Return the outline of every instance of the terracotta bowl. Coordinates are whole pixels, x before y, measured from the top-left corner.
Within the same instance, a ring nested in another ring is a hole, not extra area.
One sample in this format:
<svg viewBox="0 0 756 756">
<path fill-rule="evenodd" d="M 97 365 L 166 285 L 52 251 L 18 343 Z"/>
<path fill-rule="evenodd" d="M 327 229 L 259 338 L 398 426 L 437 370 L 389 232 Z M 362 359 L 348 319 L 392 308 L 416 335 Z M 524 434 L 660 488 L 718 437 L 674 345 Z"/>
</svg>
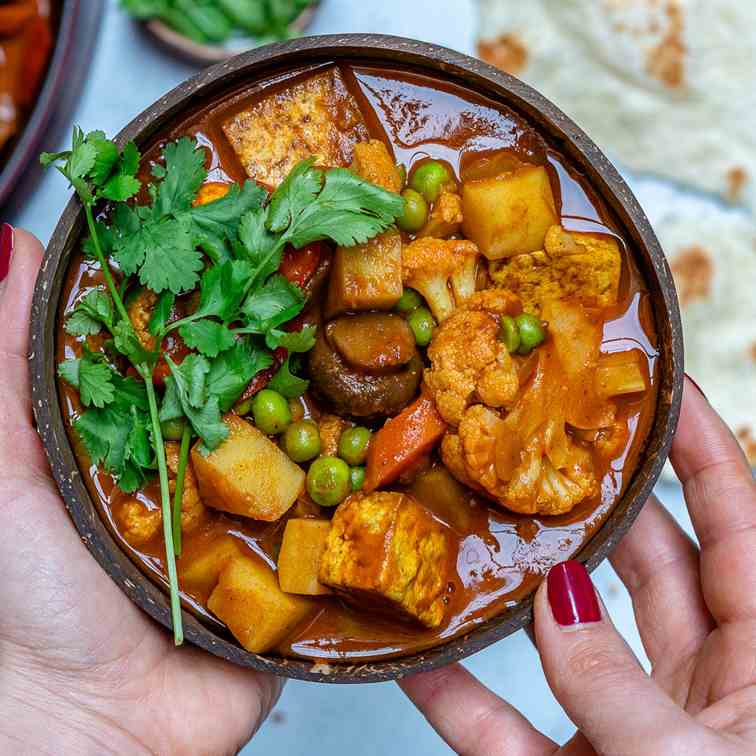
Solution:
<svg viewBox="0 0 756 756">
<path fill-rule="evenodd" d="M 524 116 L 586 176 L 614 215 L 622 233 L 637 252 L 637 261 L 650 290 L 659 339 L 659 394 L 655 418 L 637 468 L 622 499 L 577 557 L 592 570 L 606 557 L 630 527 L 650 493 L 666 459 L 679 414 L 683 381 L 683 346 L 679 312 L 673 281 L 665 257 L 644 213 L 620 175 L 588 137 L 558 109 L 530 87 L 480 61 L 440 47 L 406 39 L 376 35 L 341 35 L 306 38 L 256 49 L 207 70 L 179 86 L 133 120 L 117 137 L 120 144 L 134 138 L 139 146 L 148 144 L 181 113 L 260 77 L 306 63 L 355 59 L 376 64 L 401 65 L 448 79 L 499 102 Z M 35 417 L 57 482 L 71 516 L 88 549 L 119 586 L 137 604 L 165 628 L 171 626 L 167 594 L 129 560 L 104 525 L 82 479 L 65 428 L 56 388 L 54 353 L 59 300 L 69 261 L 79 247 L 85 220 L 77 198 L 70 201 L 52 236 L 37 284 L 31 323 L 31 363 Z M 360 665 L 325 664 L 246 652 L 229 637 L 204 626 L 191 612 L 184 611 L 185 634 L 190 642 L 234 663 L 292 678 L 333 683 L 377 682 L 435 668 L 468 656 L 528 625 L 532 618 L 532 596 L 468 633 L 424 652 L 400 658 Z"/>
</svg>

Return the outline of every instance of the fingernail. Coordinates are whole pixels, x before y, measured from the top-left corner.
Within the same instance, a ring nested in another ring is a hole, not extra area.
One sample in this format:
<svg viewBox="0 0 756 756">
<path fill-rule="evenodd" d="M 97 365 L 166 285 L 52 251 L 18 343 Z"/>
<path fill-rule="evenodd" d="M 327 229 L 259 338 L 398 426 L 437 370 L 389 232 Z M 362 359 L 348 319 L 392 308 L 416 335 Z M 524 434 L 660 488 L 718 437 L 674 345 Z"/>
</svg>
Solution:
<svg viewBox="0 0 756 756">
<path fill-rule="evenodd" d="M 708 400 L 705 394 L 701 388 L 693 378 L 686 372 L 685 377 L 698 391 L 704 399 Z"/>
<path fill-rule="evenodd" d="M 560 626 L 567 627 L 581 624 L 598 622 L 602 618 L 597 597 L 589 576 L 584 566 L 579 562 L 571 560 L 556 565 L 549 571 L 547 579 L 547 594 L 554 618 Z"/>
<path fill-rule="evenodd" d="M 13 252 L 14 240 L 14 228 L 9 224 L 6 223 L 2 225 L 2 230 L 0 234 L 0 284 L 4 281 L 8 273 Z"/>
</svg>

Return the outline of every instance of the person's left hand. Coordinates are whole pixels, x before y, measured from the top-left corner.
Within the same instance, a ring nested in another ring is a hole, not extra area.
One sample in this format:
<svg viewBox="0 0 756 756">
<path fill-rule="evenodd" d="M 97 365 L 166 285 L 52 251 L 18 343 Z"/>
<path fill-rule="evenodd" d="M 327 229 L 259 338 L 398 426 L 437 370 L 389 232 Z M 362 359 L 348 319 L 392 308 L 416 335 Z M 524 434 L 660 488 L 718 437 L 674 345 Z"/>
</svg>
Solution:
<svg viewBox="0 0 756 756">
<path fill-rule="evenodd" d="M 29 319 L 33 287 L 43 253 L 42 245 L 26 232 L 16 231 L 10 270 L 0 294 L 0 538 L 0 752 L 74 754 L 235 754 L 264 720 L 280 694 L 281 682 L 277 678 L 234 666 L 195 648 L 174 646 L 171 636 L 137 608 L 118 588 L 85 549 L 68 516 L 51 476 L 39 438 L 32 424 L 29 370 L 27 360 Z M 2 235 L 10 240 L 13 231 L 6 225 Z"/>
</svg>

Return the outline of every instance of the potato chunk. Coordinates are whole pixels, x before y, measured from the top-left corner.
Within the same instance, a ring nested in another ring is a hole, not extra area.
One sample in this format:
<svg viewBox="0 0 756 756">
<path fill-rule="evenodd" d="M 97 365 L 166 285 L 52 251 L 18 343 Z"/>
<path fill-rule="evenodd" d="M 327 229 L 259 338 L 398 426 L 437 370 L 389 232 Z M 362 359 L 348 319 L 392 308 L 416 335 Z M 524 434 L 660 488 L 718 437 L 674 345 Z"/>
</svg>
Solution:
<svg viewBox="0 0 756 756">
<path fill-rule="evenodd" d="M 223 130 L 249 177 L 276 188 L 297 163 L 314 155 L 318 166 L 349 166 L 352 159 L 354 144 L 368 139 L 368 133 L 356 102 L 345 86 L 340 71 L 334 67 L 264 97 L 224 122 Z"/>
<path fill-rule="evenodd" d="M 218 583 L 208 601 L 208 607 L 229 629 L 246 650 L 257 653 L 262 653 L 276 647 L 310 614 L 314 607 L 310 600 L 281 592 L 275 573 L 269 566 L 260 560 L 248 557 L 237 557 L 230 560 L 220 574 Z"/>
<path fill-rule="evenodd" d="M 548 175 L 544 167 L 528 165 L 515 171 L 495 177 L 464 182 L 462 191 L 463 209 L 463 221 L 462 226 L 465 236 L 477 244 L 482 254 L 490 260 L 496 260 L 517 254 L 531 252 L 542 249 L 547 230 L 558 221 L 554 199 Z"/>
<path fill-rule="evenodd" d="M 321 595 L 331 593 L 330 589 L 320 583 L 318 577 L 320 563 L 331 527 L 330 521 L 314 519 L 290 519 L 286 525 L 278 561 L 278 575 L 280 587 L 284 592 L 305 595 Z"/>
<path fill-rule="evenodd" d="M 596 393 L 602 398 L 608 398 L 645 392 L 648 384 L 647 365 L 644 355 L 639 349 L 601 355 L 596 369 L 595 378 Z"/>
<path fill-rule="evenodd" d="M 206 600 L 217 585 L 220 573 L 231 559 L 242 555 L 242 551 L 236 539 L 228 535 L 216 538 L 208 543 L 202 543 L 197 546 L 192 545 L 191 551 L 187 551 L 178 562 L 179 577 L 182 587 Z"/>
<path fill-rule="evenodd" d="M 229 429 L 229 436 L 219 447 L 205 457 L 197 444 L 192 451 L 192 463 L 202 499 L 206 505 L 217 509 L 263 521 L 274 521 L 280 518 L 292 505 L 303 488 L 305 479 L 304 471 L 293 462 L 271 441 L 251 424 L 233 414 L 229 414 L 223 419 Z"/>
<path fill-rule="evenodd" d="M 427 627 L 438 627 L 443 621 L 446 606 L 445 597 L 448 569 L 452 547 L 447 528 L 437 520 L 413 497 L 401 493 L 376 492 L 366 496 L 359 494 L 353 495 L 340 505 L 334 516 L 320 568 L 319 581 L 344 593 L 360 603 L 417 620 Z"/>
<path fill-rule="evenodd" d="M 403 180 L 402 176 L 395 162 L 384 143 L 379 140 L 373 139 L 369 141 L 356 144 L 354 148 L 354 158 L 350 169 L 362 178 L 389 191 L 397 193 L 401 192 Z"/>
<path fill-rule="evenodd" d="M 402 247 L 400 233 L 395 229 L 391 229 L 371 240 L 366 244 L 347 248 L 339 246 L 334 257 L 326 306 L 326 317 L 330 318 L 342 312 L 358 310 L 390 310 L 401 296 L 403 290 L 402 277 Z"/>
<path fill-rule="evenodd" d="M 616 303 L 620 279 L 622 262 L 618 244 L 613 237 L 595 234 L 567 231 L 557 225 L 550 228 L 545 237 L 545 249 L 528 254 L 517 255 L 507 260 L 491 264 L 489 271 L 495 283 L 519 296 L 526 311 L 539 314 L 548 301 L 568 299 L 575 300 L 588 307 L 605 307 Z"/>
</svg>

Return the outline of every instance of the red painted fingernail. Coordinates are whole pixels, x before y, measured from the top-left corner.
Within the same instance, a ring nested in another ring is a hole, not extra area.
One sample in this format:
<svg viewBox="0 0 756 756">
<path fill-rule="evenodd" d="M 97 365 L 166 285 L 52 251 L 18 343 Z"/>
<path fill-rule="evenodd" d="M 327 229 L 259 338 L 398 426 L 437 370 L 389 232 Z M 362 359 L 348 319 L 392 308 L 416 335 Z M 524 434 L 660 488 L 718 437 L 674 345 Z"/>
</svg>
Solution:
<svg viewBox="0 0 756 756">
<path fill-rule="evenodd" d="M 698 384 L 689 374 L 685 373 L 686 378 L 698 391 L 704 399 L 708 400 L 705 394 L 701 388 Z"/>
<path fill-rule="evenodd" d="M 601 621 L 601 613 L 597 597 L 589 576 L 584 566 L 579 562 L 571 560 L 556 565 L 549 571 L 547 579 L 547 595 L 556 622 L 562 626 L 570 626 Z"/>
<path fill-rule="evenodd" d="M 2 230 L 0 234 L 0 283 L 5 280 L 9 271 L 13 251 L 14 241 L 14 228 L 9 224 L 6 223 L 2 225 Z"/>
</svg>

